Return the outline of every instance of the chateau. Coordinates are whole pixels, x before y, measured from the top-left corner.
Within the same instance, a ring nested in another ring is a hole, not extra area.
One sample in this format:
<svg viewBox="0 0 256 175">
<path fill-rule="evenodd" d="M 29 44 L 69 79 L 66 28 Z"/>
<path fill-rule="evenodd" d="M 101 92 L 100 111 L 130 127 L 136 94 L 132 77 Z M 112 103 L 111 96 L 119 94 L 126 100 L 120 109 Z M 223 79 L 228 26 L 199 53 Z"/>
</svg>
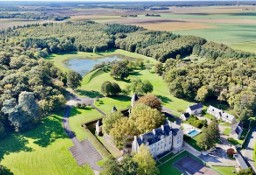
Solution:
<svg viewBox="0 0 256 175">
<path fill-rule="evenodd" d="M 171 151 L 175 153 L 180 152 L 183 146 L 183 132 L 180 127 L 180 126 L 175 123 L 171 123 L 168 119 L 165 124 L 158 128 L 154 129 L 150 132 L 143 134 L 139 136 L 134 136 L 134 140 L 132 144 L 132 152 L 136 153 L 137 151 L 138 153 L 139 148 L 142 144 L 146 145 L 149 149 L 153 157 L 157 158 L 156 157 L 165 153 Z"/>
</svg>

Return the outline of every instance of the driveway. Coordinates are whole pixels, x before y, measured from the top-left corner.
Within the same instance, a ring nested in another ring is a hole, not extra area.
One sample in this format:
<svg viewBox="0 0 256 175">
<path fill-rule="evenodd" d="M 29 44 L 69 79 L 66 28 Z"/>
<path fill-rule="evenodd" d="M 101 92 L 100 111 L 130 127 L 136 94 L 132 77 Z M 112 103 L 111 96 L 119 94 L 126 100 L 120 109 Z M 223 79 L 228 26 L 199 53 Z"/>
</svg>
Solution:
<svg viewBox="0 0 256 175">
<path fill-rule="evenodd" d="M 252 129 L 251 137 L 250 135 L 249 138 L 247 142 L 249 143 L 246 144 L 246 148 L 242 150 L 241 151 L 241 152 L 243 156 L 248 162 L 251 166 L 253 168 L 254 172 L 256 172 L 255 163 L 253 159 L 254 150 L 254 146 L 256 143 L 256 127 Z"/>
<path fill-rule="evenodd" d="M 81 166 L 87 163 L 93 170 L 100 171 L 101 169 L 97 164 L 98 161 L 102 159 L 102 157 L 98 152 L 87 139 L 81 142 L 78 140 L 75 134 L 71 129 L 69 125 L 69 119 L 71 108 L 70 106 L 67 106 L 65 110 L 63 121 L 63 126 L 65 131 L 72 141 L 74 145 L 74 146 L 69 149 L 79 165 Z"/>
</svg>

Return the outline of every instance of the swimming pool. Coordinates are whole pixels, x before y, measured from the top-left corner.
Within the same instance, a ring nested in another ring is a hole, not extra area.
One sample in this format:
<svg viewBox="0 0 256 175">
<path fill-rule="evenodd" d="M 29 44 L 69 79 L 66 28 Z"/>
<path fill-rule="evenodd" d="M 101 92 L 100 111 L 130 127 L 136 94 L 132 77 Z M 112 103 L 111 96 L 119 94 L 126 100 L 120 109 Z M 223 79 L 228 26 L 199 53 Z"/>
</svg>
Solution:
<svg viewBox="0 0 256 175">
<path fill-rule="evenodd" d="M 194 130 L 191 131 L 186 134 L 192 138 L 200 133 L 200 132 L 194 129 Z"/>
</svg>

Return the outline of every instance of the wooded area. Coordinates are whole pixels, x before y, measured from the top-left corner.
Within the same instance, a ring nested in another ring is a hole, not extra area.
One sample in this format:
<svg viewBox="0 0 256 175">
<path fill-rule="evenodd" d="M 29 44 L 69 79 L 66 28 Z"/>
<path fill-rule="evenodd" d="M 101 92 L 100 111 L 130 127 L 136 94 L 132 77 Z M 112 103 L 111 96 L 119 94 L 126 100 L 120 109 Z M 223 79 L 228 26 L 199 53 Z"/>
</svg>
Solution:
<svg viewBox="0 0 256 175">
<path fill-rule="evenodd" d="M 244 116 L 252 115 L 255 110 L 256 102 L 256 64 L 255 55 L 234 50 L 224 45 L 206 41 L 205 39 L 193 36 L 181 36 L 166 32 L 158 32 L 148 31 L 142 28 L 128 25 L 110 24 L 101 24 L 90 21 L 74 22 L 26 25 L 0 31 L 0 90 L 1 94 L 0 103 L 0 135 L 2 136 L 5 131 L 10 129 L 18 131 L 29 128 L 36 124 L 43 116 L 59 107 L 65 102 L 63 92 L 65 86 L 76 87 L 77 85 L 72 84 L 72 77 L 78 76 L 68 76 L 56 68 L 49 62 L 44 61 L 41 57 L 46 57 L 52 53 L 64 53 L 72 51 L 77 51 L 100 52 L 118 48 L 152 57 L 162 62 L 167 62 L 163 68 L 161 65 L 161 71 L 169 87 L 172 94 L 180 98 L 186 98 L 192 100 L 204 101 L 209 98 L 218 99 L 229 104 L 241 117 Z M 181 58 L 191 55 L 192 53 L 209 59 L 201 63 L 184 63 Z"/>
</svg>

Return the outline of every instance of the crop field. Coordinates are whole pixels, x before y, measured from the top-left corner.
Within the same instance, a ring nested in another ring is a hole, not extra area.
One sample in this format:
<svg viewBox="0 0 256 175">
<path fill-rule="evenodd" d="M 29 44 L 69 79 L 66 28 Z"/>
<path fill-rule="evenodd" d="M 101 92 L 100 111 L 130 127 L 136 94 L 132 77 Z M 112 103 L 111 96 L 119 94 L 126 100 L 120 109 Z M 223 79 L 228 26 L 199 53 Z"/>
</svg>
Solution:
<svg viewBox="0 0 256 175">
<path fill-rule="evenodd" d="M 15 26 L 21 26 L 29 24 L 43 23 L 52 22 L 54 21 L 48 20 L 31 20 L 15 19 L 0 19 L 0 29 L 4 29 Z"/>
</svg>

